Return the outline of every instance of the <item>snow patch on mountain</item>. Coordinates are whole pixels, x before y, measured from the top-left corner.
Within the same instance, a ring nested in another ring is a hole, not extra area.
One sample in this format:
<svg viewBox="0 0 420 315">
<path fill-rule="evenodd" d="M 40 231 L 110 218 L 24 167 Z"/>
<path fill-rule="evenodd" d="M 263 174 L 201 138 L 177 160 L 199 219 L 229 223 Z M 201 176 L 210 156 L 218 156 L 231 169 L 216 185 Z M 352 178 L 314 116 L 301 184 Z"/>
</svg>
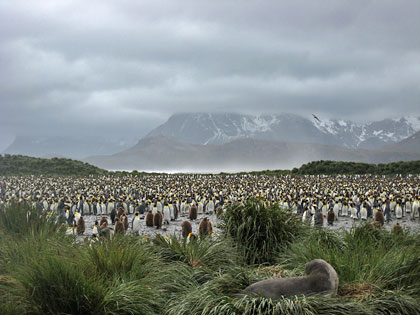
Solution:
<svg viewBox="0 0 420 315">
<path fill-rule="evenodd" d="M 176 114 L 170 117 L 167 122 L 151 131 L 148 136 L 156 136 L 161 135 L 174 137 L 187 143 L 200 144 L 221 144 L 244 138 L 251 138 L 270 141 L 305 142 L 333 145 L 337 145 L 349 148 L 376 148 L 403 140 L 420 130 L 420 118 L 414 117 L 404 117 L 397 119 L 388 119 L 360 124 L 345 119 L 321 119 L 308 119 L 304 117 L 288 113 L 252 116 L 229 113 L 186 113 L 184 114 Z"/>
</svg>

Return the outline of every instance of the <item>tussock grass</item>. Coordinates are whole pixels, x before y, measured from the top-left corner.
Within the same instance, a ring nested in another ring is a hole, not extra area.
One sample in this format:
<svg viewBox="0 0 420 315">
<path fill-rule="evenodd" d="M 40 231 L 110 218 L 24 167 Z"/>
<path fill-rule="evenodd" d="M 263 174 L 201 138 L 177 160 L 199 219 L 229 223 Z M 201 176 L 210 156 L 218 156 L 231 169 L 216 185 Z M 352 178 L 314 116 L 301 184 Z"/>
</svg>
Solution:
<svg viewBox="0 0 420 315">
<path fill-rule="evenodd" d="M 245 314 L 420 314 L 420 242 L 419 233 L 404 231 L 396 235 L 368 224 L 361 225 L 349 231 L 335 231 L 305 228 L 294 218 L 290 219 L 290 213 L 273 205 L 267 206 L 257 200 L 243 205 L 233 205 L 224 216 L 224 234 L 220 237 L 209 237 L 188 242 L 175 236 L 167 237 L 158 236 L 150 240 L 128 235 L 89 243 L 76 244 L 74 236 L 67 236 L 55 220 L 26 205 L 16 204 L 0 209 L 0 314 L 7 314 Z M 311 296 L 298 296 L 273 300 L 262 297 L 241 296 L 240 292 L 249 285 L 263 279 L 304 275 L 305 263 L 316 258 L 326 259 L 336 270 L 339 277 L 339 294 L 335 297 Z M 26 221 L 29 212 L 30 222 Z"/>
<path fill-rule="evenodd" d="M 303 233 L 305 228 L 300 219 L 289 211 L 280 208 L 277 203 L 269 205 L 265 204 L 262 200 L 252 199 L 243 204 L 241 203 L 234 204 L 228 208 L 222 219 L 223 223 L 221 227 L 225 234 L 232 239 L 248 264 L 252 264 L 273 263 L 277 253 L 294 241 L 299 234 Z"/>
</svg>

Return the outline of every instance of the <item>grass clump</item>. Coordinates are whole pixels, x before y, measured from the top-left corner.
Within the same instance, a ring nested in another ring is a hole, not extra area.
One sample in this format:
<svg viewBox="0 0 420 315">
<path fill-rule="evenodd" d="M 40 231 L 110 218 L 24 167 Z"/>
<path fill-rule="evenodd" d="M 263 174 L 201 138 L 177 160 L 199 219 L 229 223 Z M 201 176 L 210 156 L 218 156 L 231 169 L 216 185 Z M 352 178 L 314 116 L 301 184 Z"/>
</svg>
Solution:
<svg viewBox="0 0 420 315">
<path fill-rule="evenodd" d="M 213 236 L 189 242 L 176 236 L 166 237 L 157 236 L 149 241 L 131 235 L 80 243 L 72 236 L 65 235 L 56 221 L 26 205 L 11 205 L 16 212 L 3 208 L 0 212 L 0 314 L 257 314 L 420 314 L 420 248 L 419 233 L 404 231 L 396 235 L 365 223 L 349 231 L 341 230 L 310 229 L 301 225 L 291 214 L 273 205 L 268 206 L 259 201 L 244 204 L 233 205 L 224 216 L 224 233 L 219 237 Z M 241 296 L 241 291 L 251 284 L 264 279 L 304 275 L 305 264 L 315 258 L 324 259 L 334 267 L 339 277 L 339 288 L 337 297 L 311 296 L 297 296 L 273 300 L 262 297 Z M 29 212 L 30 222 L 21 225 L 22 217 L 25 221 Z"/>
<path fill-rule="evenodd" d="M 245 204 L 237 203 L 228 208 L 222 219 L 223 221 L 222 228 L 226 236 L 230 237 L 234 242 L 238 249 L 245 259 L 248 264 L 273 263 L 278 252 L 285 247 L 294 241 L 296 237 L 304 231 L 304 226 L 299 218 L 288 211 L 280 208 L 276 202 L 268 205 L 261 200 L 253 199 L 247 201 Z"/>
</svg>

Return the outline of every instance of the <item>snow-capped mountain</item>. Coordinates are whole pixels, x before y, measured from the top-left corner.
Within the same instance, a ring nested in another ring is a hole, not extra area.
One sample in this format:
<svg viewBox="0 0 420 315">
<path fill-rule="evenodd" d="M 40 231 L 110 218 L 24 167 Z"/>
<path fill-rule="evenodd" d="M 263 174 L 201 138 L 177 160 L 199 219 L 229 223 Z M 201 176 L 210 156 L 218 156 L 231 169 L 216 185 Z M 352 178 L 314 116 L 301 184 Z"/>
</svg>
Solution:
<svg viewBox="0 0 420 315">
<path fill-rule="evenodd" d="M 333 145 L 337 145 L 349 148 L 364 148 L 373 149 L 398 142 L 412 135 L 420 130 L 420 118 L 412 117 L 404 117 L 397 119 L 388 119 L 362 124 L 358 124 L 348 120 L 325 119 L 313 118 L 309 119 L 304 117 L 292 114 L 281 114 L 256 116 L 227 113 L 222 114 L 200 113 L 173 114 L 166 122 L 150 132 L 147 136 L 151 137 L 161 135 L 173 137 L 192 144 L 221 144 L 243 138 L 251 138 L 272 141 L 306 142 Z"/>
</svg>

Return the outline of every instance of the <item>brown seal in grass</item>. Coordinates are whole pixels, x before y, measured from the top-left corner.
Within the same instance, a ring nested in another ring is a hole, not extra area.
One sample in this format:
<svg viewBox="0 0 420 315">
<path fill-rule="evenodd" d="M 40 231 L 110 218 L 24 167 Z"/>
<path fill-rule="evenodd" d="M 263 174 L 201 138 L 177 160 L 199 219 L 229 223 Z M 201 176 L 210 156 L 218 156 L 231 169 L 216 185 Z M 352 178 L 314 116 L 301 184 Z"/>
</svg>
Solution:
<svg viewBox="0 0 420 315">
<path fill-rule="evenodd" d="M 318 294 L 325 295 L 329 295 L 333 296 L 337 294 L 338 286 L 338 275 L 332 266 L 322 259 L 316 259 L 306 263 L 306 276 L 300 277 L 278 278 L 263 280 L 253 284 L 244 289 L 238 297 L 242 297 L 245 295 L 260 296 L 258 295 L 265 296 L 266 298 L 277 299 L 284 297 L 288 297 L 296 295 L 314 295 Z"/>
</svg>

